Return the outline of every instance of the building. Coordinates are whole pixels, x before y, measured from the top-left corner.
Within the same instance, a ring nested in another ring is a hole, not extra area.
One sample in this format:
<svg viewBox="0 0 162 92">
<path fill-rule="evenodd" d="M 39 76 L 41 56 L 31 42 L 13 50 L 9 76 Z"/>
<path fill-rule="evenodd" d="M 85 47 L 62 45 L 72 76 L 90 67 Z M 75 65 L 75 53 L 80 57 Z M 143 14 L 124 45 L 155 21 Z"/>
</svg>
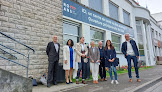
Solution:
<svg viewBox="0 0 162 92">
<path fill-rule="evenodd" d="M 90 43 L 92 40 L 96 42 L 97 45 L 99 40 L 100 40 L 104 42 L 108 39 L 112 41 L 114 46 L 115 46 L 117 53 L 117 57 L 119 57 L 120 63 L 121 65 L 125 65 L 127 64 L 126 60 L 121 52 L 121 45 L 125 40 L 124 34 L 127 33 L 131 34 L 131 39 L 134 39 L 137 43 L 139 49 L 140 55 L 140 60 L 143 60 L 148 66 L 157 64 L 156 63 L 156 56 L 161 56 L 161 49 L 160 45 L 155 46 L 156 44 L 156 40 L 161 41 L 161 34 L 162 30 L 158 25 L 157 21 L 151 16 L 150 12 L 147 8 L 141 7 L 138 3 L 133 0 L 80 0 L 63 0 L 63 34 L 64 32 L 63 38 L 65 42 L 67 40 L 70 35 L 76 43 L 77 42 L 79 36 L 84 36 L 85 38 L 86 43 Z M 153 30 L 157 30 L 157 35 L 159 36 L 153 36 L 152 31 Z"/>
<path fill-rule="evenodd" d="M 1 31 L 30 46 L 36 50 L 35 54 L 31 54 L 30 63 L 29 74 L 35 78 L 39 78 L 47 69 L 48 64 L 47 57 L 45 51 L 47 43 L 50 41 L 53 35 L 58 35 L 59 42 L 61 45 L 60 66 L 63 62 L 62 55 L 62 48 L 65 43 L 68 39 L 72 39 L 75 43 L 79 41 L 79 37 L 84 36 L 86 44 L 92 42 L 90 41 L 95 41 L 97 46 L 98 41 L 103 41 L 104 45 L 105 45 L 106 40 L 111 40 L 116 49 L 117 55 L 120 61 L 120 65 L 127 65 L 127 61 L 121 51 L 121 45 L 125 40 L 124 34 L 129 32 L 131 39 L 135 40 L 138 46 L 140 53 L 140 60 L 143 60 L 147 66 L 156 65 L 156 56 L 162 56 L 162 46 L 161 44 L 162 40 L 161 36 L 162 30 L 159 26 L 157 21 L 152 17 L 148 9 L 141 7 L 138 3 L 133 0 L 43 0 L 14 0 L 8 1 L 2 0 L 0 3 L 0 31 Z M 6 69 L 10 71 L 18 74 L 25 75 L 25 70 L 22 68 L 15 69 L 17 68 L 17 66 L 6 63 L 2 60 L 0 60 L 0 68 Z M 7 40 L 0 35 L 0 39 L 1 43 L 21 51 L 27 53 L 25 49 L 12 42 Z M 20 57 L 20 62 L 25 61 Z"/>
<path fill-rule="evenodd" d="M 156 57 L 158 56 L 162 56 L 162 37 L 161 35 L 162 31 L 161 33 L 162 27 L 162 13 L 155 13 L 157 14 L 152 14 L 152 28 L 151 29 L 152 33 L 153 45 L 154 53 Z M 154 21 L 153 19 L 154 17 Z"/>
</svg>

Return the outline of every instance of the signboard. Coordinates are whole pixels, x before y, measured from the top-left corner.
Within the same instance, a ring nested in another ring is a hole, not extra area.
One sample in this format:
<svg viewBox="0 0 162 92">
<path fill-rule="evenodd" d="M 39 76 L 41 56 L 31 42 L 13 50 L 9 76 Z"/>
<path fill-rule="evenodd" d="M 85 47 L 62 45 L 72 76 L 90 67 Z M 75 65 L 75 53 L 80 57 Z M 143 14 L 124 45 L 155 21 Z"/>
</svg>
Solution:
<svg viewBox="0 0 162 92">
<path fill-rule="evenodd" d="M 122 34 L 129 33 L 130 35 L 130 36 L 134 37 L 134 33 L 133 29 L 116 21 L 101 14 L 90 9 L 85 7 L 70 0 L 63 0 L 63 14 L 64 16 L 72 18 L 86 23 L 102 28 L 108 30 Z"/>
</svg>

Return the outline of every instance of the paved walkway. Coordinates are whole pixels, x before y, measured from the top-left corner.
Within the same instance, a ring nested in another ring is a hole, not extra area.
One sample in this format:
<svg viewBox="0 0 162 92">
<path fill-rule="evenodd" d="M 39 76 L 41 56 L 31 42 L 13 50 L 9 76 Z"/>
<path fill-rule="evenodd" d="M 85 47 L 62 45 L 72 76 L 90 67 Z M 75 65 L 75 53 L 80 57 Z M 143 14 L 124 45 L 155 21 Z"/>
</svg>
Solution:
<svg viewBox="0 0 162 92">
<path fill-rule="evenodd" d="M 160 81 L 160 82 L 151 87 L 144 91 L 145 92 L 162 92 L 162 81 Z"/>
<path fill-rule="evenodd" d="M 33 92 L 123 92 L 132 91 L 130 90 L 134 89 L 139 86 L 147 82 L 159 77 L 162 77 L 162 66 L 159 65 L 147 70 L 140 71 L 140 78 L 142 81 L 141 83 L 137 83 L 136 80 L 135 75 L 136 74 L 132 73 L 133 79 L 133 83 L 129 83 L 128 80 L 128 74 L 119 75 L 118 77 L 119 83 L 118 85 L 114 84 L 113 85 L 109 82 L 111 81 L 109 77 L 108 80 L 109 81 L 101 82 L 99 80 L 99 84 L 94 84 L 91 82 L 87 82 L 89 83 L 85 85 L 81 84 L 77 85 L 75 83 L 68 85 L 64 84 L 60 84 L 57 86 L 53 86 L 50 88 L 44 87 L 46 86 L 41 86 L 35 87 L 33 88 Z"/>
</svg>

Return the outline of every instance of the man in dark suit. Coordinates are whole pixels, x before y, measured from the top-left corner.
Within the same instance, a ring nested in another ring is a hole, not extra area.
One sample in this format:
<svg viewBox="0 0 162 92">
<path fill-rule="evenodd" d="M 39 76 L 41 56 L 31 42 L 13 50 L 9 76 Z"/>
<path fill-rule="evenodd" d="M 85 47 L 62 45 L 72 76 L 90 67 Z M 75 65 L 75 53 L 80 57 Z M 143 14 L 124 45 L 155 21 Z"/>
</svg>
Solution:
<svg viewBox="0 0 162 92">
<path fill-rule="evenodd" d="M 53 39 L 53 41 L 48 43 L 46 50 L 46 52 L 48 56 L 48 62 L 49 60 L 48 67 L 48 74 L 47 87 L 50 87 L 51 86 L 50 83 L 54 83 L 52 84 L 57 85 L 56 79 L 57 71 L 58 67 L 59 57 L 60 44 L 58 43 L 57 42 L 57 36 L 54 36 Z"/>
<path fill-rule="evenodd" d="M 122 50 L 121 48 L 123 54 L 124 54 L 127 60 L 128 64 L 128 68 L 129 82 L 132 82 L 131 67 L 131 59 L 133 59 L 135 71 L 137 80 L 137 82 L 141 82 L 141 80 L 139 78 L 139 73 L 137 65 L 138 61 L 137 63 L 137 59 L 139 59 L 139 51 L 137 47 L 136 42 L 134 40 L 130 40 L 129 34 L 125 34 L 125 38 L 126 40 L 127 41 L 123 42 L 122 46 Z"/>
<path fill-rule="evenodd" d="M 101 61 L 99 67 L 99 72 L 101 79 L 101 81 L 107 81 L 106 76 L 105 62 L 104 51 L 104 49 L 102 41 L 99 41 L 98 45 L 100 46 L 98 47 L 100 52 L 100 59 Z"/>
</svg>

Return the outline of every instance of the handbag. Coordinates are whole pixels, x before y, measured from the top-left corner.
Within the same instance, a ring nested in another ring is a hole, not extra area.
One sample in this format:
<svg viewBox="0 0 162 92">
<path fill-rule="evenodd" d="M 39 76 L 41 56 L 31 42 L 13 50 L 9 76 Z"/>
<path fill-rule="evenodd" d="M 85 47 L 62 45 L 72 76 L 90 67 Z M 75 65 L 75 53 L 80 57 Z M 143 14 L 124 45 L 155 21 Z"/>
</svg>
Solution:
<svg viewBox="0 0 162 92">
<path fill-rule="evenodd" d="M 32 79 L 33 85 L 33 86 L 37 86 L 37 82 L 35 78 L 34 80 L 34 78 L 30 76 L 29 78 Z"/>
<path fill-rule="evenodd" d="M 117 66 L 119 65 L 119 58 L 117 57 L 116 56 L 115 61 L 116 61 L 118 65 Z"/>
<path fill-rule="evenodd" d="M 119 58 L 117 56 L 114 61 L 115 61 L 117 67 L 119 64 Z M 112 51 L 111 52 L 112 54 Z"/>
<path fill-rule="evenodd" d="M 37 82 L 36 79 L 33 79 L 33 86 L 37 86 Z"/>
<path fill-rule="evenodd" d="M 139 59 L 137 62 L 137 68 L 139 69 L 141 67 L 142 63 L 141 59 L 140 61 Z"/>
</svg>

